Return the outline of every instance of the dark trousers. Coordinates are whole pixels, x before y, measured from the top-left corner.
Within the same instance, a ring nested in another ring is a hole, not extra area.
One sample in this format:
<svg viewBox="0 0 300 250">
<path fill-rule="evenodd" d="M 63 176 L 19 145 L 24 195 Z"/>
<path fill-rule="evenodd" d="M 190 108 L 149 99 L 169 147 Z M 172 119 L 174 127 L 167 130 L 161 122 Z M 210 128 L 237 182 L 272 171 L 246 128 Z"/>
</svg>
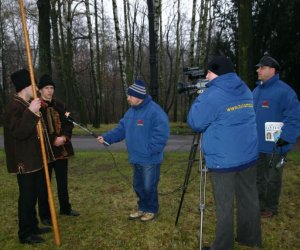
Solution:
<svg viewBox="0 0 300 250">
<path fill-rule="evenodd" d="M 236 238 L 239 243 L 250 246 L 255 246 L 259 247 L 262 245 L 261 232 L 261 228 L 258 197 L 256 183 L 256 166 L 237 172 L 221 173 L 212 172 L 211 176 L 216 207 L 216 215 L 217 219 L 216 230 L 216 237 L 211 249 L 216 250 L 232 250 L 234 247 L 234 199 L 236 200 L 237 216 L 237 227 Z"/>
<path fill-rule="evenodd" d="M 37 198 L 41 190 L 42 185 L 43 173 L 42 169 L 32 173 L 22 174 L 17 174 L 17 178 L 19 189 L 18 210 L 19 228 L 18 235 L 20 240 L 22 240 L 33 234 L 34 229 L 38 228 L 38 222 L 35 211 L 35 206 L 37 202 Z"/>
<path fill-rule="evenodd" d="M 60 213 L 66 213 L 66 214 L 70 213 L 71 209 L 71 204 L 69 203 L 68 184 L 68 162 L 67 158 L 62 160 L 57 160 L 48 164 L 48 169 L 50 178 L 50 180 L 52 176 L 52 172 L 54 169 L 56 180 L 58 197 L 59 201 L 60 209 Z M 48 195 L 45 177 L 44 175 L 43 188 L 43 190 L 39 196 L 38 199 L 39 211 L 39 215 L 41 220 L 46 219 L 50 219 L 51 217 L 48 200 Z"/>
<path fill-rule="evenodd" d="M 257 174 L 257 185 L 261 211 L 271 211 L 276 214 L 278 211 L 279 199 L 281 191 L 283 167 L 277 168 L 275 166 L 280 160 L 282 156 L 278 155 L 275 155 L 273 161 L 273 165 L 269 166 L 270 161 L 272 156 L 271 154 L 267 154 L 261 153 L 258 165 Z"/>
</svg>

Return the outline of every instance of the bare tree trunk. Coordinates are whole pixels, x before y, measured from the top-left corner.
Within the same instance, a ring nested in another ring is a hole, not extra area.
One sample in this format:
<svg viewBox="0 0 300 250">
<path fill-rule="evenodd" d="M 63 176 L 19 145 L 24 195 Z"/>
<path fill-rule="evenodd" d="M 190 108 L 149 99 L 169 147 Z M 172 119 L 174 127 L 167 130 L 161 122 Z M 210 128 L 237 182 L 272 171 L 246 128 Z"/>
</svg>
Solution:
<svg viewBox="0 0 300 250">
<path fill-rule="evenodd" d="M 175 96 L 175 94 L 173 91 L 173 82 L 174 66 L 173 68 L 174 62 L 173 55 L 171 50 L 173 49 L 169 47 L 171 47 L 170 44 L 170 26 L 169 26 L 166 33 L 166 51 L 169 61 L 169 65 L 168 63 L 169 70 L 165 72 L 168 74 L 167 77 L 167 85 L 165 89 L 166 97 L 164 106 L 167 113 L 169 113 L 170 109 L 172 108 Z M 175 18 L 175 16 L 172 19 L 171 24 Z"/>
<path fill-rule="evenodd" d="M 60 15 L 60 5 L 59 1 L 55 0 L 51 0 L 51 10 L 50 14 L 51 20 L 52 33 L 53 41 L 52 39 L 53 49 L 53 59 L 56 71 L 57 71 L 58 79 L 60 79 L 63 86 L 63 91 L 62 95 L 64 100 L 66 100 L 66 87 L 64 81 L 62 70 L 63 61 L 60 46 L 59 40 L 58 19 L 58 15 Z M 57 10 L 56 8 L 57 5 Z"/>
<path fill-rule="evenodd" d="M 96 45 L 96 86 L 94 86 L 98 89 L 99 95 L 99 108 L 98 112 L 95 112 L 95 116 L 99 115 L 99 126 L 101 125 L 103 112 L 102 111 L 102 104 L 103 106 L 102 97 L 102 84 L 100 68 L 101 67 L 100 50 L 100 45 L 99 32 L 98 17 L 98 13 L 97 0 L 94 0 L 94 5 L 95 25 Z"/>
<path fill-rule="evenodd" d="M 194 66 L 194 54 L 195 38 L 194 39 L 195 33 L 195 29 L 196 21 L 195 23 L 196 8 L 197 0 L 193 0 L 192 16 L 191 23 L 190 39 L 189 56 L 189 66 Z"/>
<path fill-rule="evenodd" d="M 102 91 L 103 89 L 103 94 L 102 109 L 104 122 L 107 123 L 109 122 L 109 109 L 110 105 L 109 104 L 109 100 L 107 88 L 107 65 L 107 61 L 106 40 L 105 22 L 103 21 L 105 20 L 104 7 L 103 0 L 101 0 L 101 21 L 102 19 L 101 26 L 101 46 L 102 44 L 101 51 L 101 55 L 102 63 L 99 65 L 101 66 L 100 73 L 100 82 L 103 83 L 103 88 L 101 87 Z M 102 95 L 101 93 L 101 97 L 102 99 Z"/>
<path fill-rule="evenodd" d="M 50 9 L 51 9 L 49 0 L 39 0 L 37 1 L 37 5 L 39 12 L 39 16 L 38 29 L 39 37 L 38 41 L 39 45 L 39 58 L 38 69 L 39 75 L 46 73 L 50 74 L 52 73 L 51 60 L 51 56 L 50 35 Z"/>
<path fill-rule="evenodd" d="M 238 3 L 238 18 L 239 22 L 238 29 L 238 42 L 239 40 L 238 47 L 238 72 L 242 79 L 246 82 L 249 87 L 253 87 L 254 82 L 252 70 L 253 54 L 253 39 L 252 32 L 253 34 L 252 27 L 252 6 L 251 1 L 245 0 L 239 0 Z"/>
<path fill-rule="evenodd" d="M 130 15 L 130 8 L 129 1 L 127 0 L 123 0 L 124 15 L 125 25 L 125 51 L 125 55 L 126 67 L 125 71 L 126 71 L 127 80 L 129 83 L 133 82 L 133 70 L 132 55 L 131 51 L 134 50 L 134 45 L 131 49 L 132 42 L 134 42 L 134 28 L 133 26 L 131 30 Z M 132 33 L 129 31 L 132 30 Z"/>
<path fill-rule="evenodd" d="M 204 67 L 204 62 L 206 54 L 207 31 L 208 15 L 208 5 L 210 0 L 201 0 L 200 20 L 198 30 L 197 46 L 196 57 L 196 64 L 201 67 Z"/>
<path fill-rule="evenodd" d="M 5 73 L 4 64 L 5 66 L 4 57 L 4 32 L 3 27 L 2 8 L 2 4 L 0 1 L 0 98 L 0 109 L 1 115 L 3 110 L 3 109 L 6 102 L 5 87 L 5 83 L 4 85 L 5 79 Z M 2 125 L 3 124 L 2 115 L 0 117 L 0 125 Z"/>
<path fill-rule="evenodd" d="M 208 32 L 207 39 L 206 50 L 207 52 L 205 60 L 205 64 L 206 66 L 208 62 L 208 58 L 211 48 L 211 43 L 212 33 L 212 29 L 214 16 L 215 11 L 213 7 L 213 11 L 209 11 L 208 20 Z M 211 10 L 213 4 L 214 7 L 218 0 L 210 0 L 208 9 Z"/>
<path fill-rule="evenodd" d="M 74 63 L 73 39 L 72 28 L 72 12 L 71 8 L 72 4 L 72 1 L 63 1 L 62 4 L 63 8 L 63 12 L 64 24 L 61 19 L 60 21 L 61 35 L 61 45 L 65 45 L 62 50 L 64 53 L 63 60 L 64 58 L 63 67 L 63 72 L 64 80 L 67 86 L 66 91 L 68 98 L 69 104 L 68 106 L 73 108 L 79 111 L 81 122 L 85 124 L 86 122 L 86 114 L 85 107 L 80 90 L 78 81 L 75 74 Z M 62 40 L 64 38 L 63 33 L 66 32 L 66 41 Z M 71 97 L 74 98 L 71 102 Z"/>
<path fill-rule="evenodd" d="M 178 104 L 177 84 L 179 77 L 179 72 L 181 53 L 181 49 L 180 51 L 181 45 L 181 14 L 180 7 L 181 3 L 180 0 L 178 0 L 177 11 L 177 16 L 176 35 L 176 52 L 175 67 L 175 71 L 173 85 L 174 96 L 173 117 L 173 121 L 176 122 L 177 122 L 177 118 Z"/>
<path fill-rule="evenodd" d="M 207 41 L 207 36 L 208 12 L 208 8 L 210 0 L 203 0 L 205 1 L 204 4 L 203 16 L 201 19 L 201 26 L 200 45 L 200 51 L 199 66 L 202 68 L 204 68 L 205 64 L 205 60 L 207 53 L 206 47 Z"/>
<path fill-rule="evenodd" d="M 155 101 L 158 101 L 158 71 L 157 52 L 158 30 L 159 24 L 158 26 L 159 19 L 158 21 L 158 17 L 154 11 L 156 6 L 158 5 L 157 0 L 147 0 L 148 8 L 149 31 L 149 35 L 150 59 L 150 79 L 151 77 L 150 84 L 150 93 L 152 97 Z"/>
<path fill-rule="evenodd" d="M 116 0 L 112 0 L 113 11 L 115 28 L 116 37 L 118 54 L 119 59 L 119 63 L 120 71 L 123 87 L 124 94 L 126 95 L 128 86 L 127 83 L 125 70 L 124 63 L 123 46 L 122 46 L 120 29 L 119 27 L 118 12 L 117 7 Z"/>
<path fill-rule="evenodd" d="M 143 57 L 143 47 L 142 40 L 145 34 L 145 15 L 144 15 L 142 20 L 140 26 L 141 27 L 138 35 L 138 44 L 136 64 L 136 76 L 138 76 L 142 75 L 142 71 Z"/>
<path fill-rule="evenodd" d="M 96 65 L 95 58 L 94 54 L 95 54 L 94 50 L 93 35 L 90 13 L 90 6 L 89 0 L 85 0 L 86 11 L 86 15 L 88 28 L 88 37 L 90 49 L 90 59 L 91 77 L 94 94 L 95 98 L 94 103 L 94 109 L 93 126 L 97 128 L 100 126 L 100 111 L 99 113 L 100 107 L 100 96 L 99 89 L 97 84 L 96 75 Z"/>
<path fill-rule="evenodd" d="M 159 13 L 159 46 L 160 44 L 159 49 L 159 94 L 160 92 L 159 98 L 159 102 L 165 110 L 165 107 L 166 109 L 165 103 L 167 96 L 165 92 L 164 75 L 165 70 L 164 69 L 164 46 L 163 37 L 162 18 L 162 12 L 161 10 L 162 4 L 161 0 L 159 0 L 159 5 L 157 6 L 158 10 L 157 13 Z"/>
<path fill-rule="evenodd" d="M 131 31 L 130 32 L 130 39 L 131 49 L 130 47 L 131 60 L 130 64 L 132 68 L 132 71 L 130 72 L 133 74 L 128 76 L 128 80 L 129 82 L 133 82 L 135 78 L 137 78 L 142 74 L 137 74 L 136 55 L 136 42 L 136 33 L 137 20 L 138 10 L 138 6 L 137 2 L 135 2 L 134 9 L 133 20 L 132 25 L 129 26 Z M 143 16 L 143 19 L 141 25 L 142 27 L 144 24 L 144 17 L 146 16 Z M 129 10 L 129 6 L 127 9 Z M 129 4 L 130 3 L 126 4 L 129 5 Z M 141 28 L 144 29 L 144 27 Z"/>
</svg>

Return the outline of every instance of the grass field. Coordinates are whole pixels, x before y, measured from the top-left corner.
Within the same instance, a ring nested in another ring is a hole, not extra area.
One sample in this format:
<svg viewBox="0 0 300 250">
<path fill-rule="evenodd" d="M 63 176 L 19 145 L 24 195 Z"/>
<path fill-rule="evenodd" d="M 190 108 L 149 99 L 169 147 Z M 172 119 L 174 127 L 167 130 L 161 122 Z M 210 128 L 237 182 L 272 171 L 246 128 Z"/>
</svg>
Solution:
<svg viewBox="0 0 300 250">
<path fill-rule="evenodd" d="M 70 198 L 73 208 L 81 213 L 80 217 L 69 218 L 58 215 L 59 228 L 62 245 L 56 248 L 52 232 L 45 235 L 46 243 L 30 246 L 19 244 L 17 236 L 18 225 L 17 216 L 17 205 L 18 193 L 16 177 L 7 173 L 3 151 L 0 151 L 0 212 L 1 216 L 0 229 L 0 249 L 66 249 L 70 250 L 85 249 L 143 249 L 155 250 L 160 249 L 178 249 L 182 250 L 199 249 L 199 229 L 200 223 L 199 202 L 199 176 L 196 165 L 193 167 L 190 180 L 183 204 L 178 225 L 174 226 L 182 190 L 174 191 L 183 184 L 187 164 L 188 152 L 174 153 L 167 153 L 161 171 L 161 179 L 159 187 L 160 195 L 160 214 L 154 221 L 143 223 L 139 221 L 130 221 L 126 218 L 136 205 L 136 198 L 131 185 L 132 170 L 127 161 L 127 152 L 113 152 L 117 165 L 114 165 L 111 155 L 106 152 L 95 151 L 91 152 L 76 152 L 76 156 L 70 160 L 69 177 L 69 186 Z M 262 221 L 264 249 L 271 250 L 281 249 L 286 250 L 300 249 L 300 215 L 299 211 L 300 203 L 300 153 L 290 153 L 289 158 L 289 163 L 284 172 L 284 180 L 279 215 L 271 219 L 266 219 Z M 203 236 L 205 245 L 210 245 L 214 237 L 215 215 L 210 181 L 208 181 L 207 189 Z M 55 199 L 56 212 L 58 210 L 58 201 L 56 195 L 55 178 L 53 178 L 52 186 Z M 235 249 L 251 249 L 242 246 L 236 245 Z"/>
</svg>

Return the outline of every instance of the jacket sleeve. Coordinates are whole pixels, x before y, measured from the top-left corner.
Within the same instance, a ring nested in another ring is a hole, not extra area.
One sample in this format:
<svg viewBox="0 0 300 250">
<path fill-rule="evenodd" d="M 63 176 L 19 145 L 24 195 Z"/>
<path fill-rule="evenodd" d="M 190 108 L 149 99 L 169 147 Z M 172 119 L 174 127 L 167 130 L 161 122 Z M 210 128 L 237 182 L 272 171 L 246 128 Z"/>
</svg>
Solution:
<svg viewBox="0 0 300 250">
<path fill-rule="evenodd" d="M 193 131 L 198 132 L 204 132 L 210 125 L 214 119 L 215 113 L 213 105 L 213 103 L 209 102 L 208 95 L 204 96 L 205 92 L 204 93 L 204 94 L 196 99 L 192 105 L 189 112 L 187 121 L 189 126 L 191 127 Z"/>
<path fill-rule="evenodd" d="M 157 110 L 159 111 L 153 113 L 152 116 L 152 130 L 150 142 L 148 146 L 148 149 L 151 155 L 152 154 L 159 153 L 163 151 L 166 145 L 169 138 L 170 133 L 169 122 L 168 118 L 164 111 L 161 109 Z"/>
<path fill-rule="evenodd" d="M 17 139 L 22 140 L 32 136 L 32 132 L 33 133 L 37 131 L 37 124 L 40 118 L 40 117 L 31 112 L 27 107 L 24 111 L 23 111 L 16 108 L 13 108 L 8 111 L 5 112 L 4 117 L 5 122 L 6 126 L 9 130 L 13 137 Z"/>
<path fill-rule="evenodd" d="M 119 122 L 117 127 L 112 130 L 109 131 L 103 135 L 104 140 L 110 144 L 112 144 L 118 142 L 119 142 L 125 139 L 125 134 L 126 136 L 124 122 L 124 118 L 122 118 Z"/>
<path fill-rule="evenodd" d="M 296 140 L 300 133 L 300 104 L 297 98 L 296 94 L 293 94 L 289 93 L 290 98 L 285 102 L 284 101 L 285 105 L 283 108 L 283 122 L 284 124 L 282 128 L 282 132 L 280 136 L 282 139 L 292 144 L 296 142 Z"/>
</svg>

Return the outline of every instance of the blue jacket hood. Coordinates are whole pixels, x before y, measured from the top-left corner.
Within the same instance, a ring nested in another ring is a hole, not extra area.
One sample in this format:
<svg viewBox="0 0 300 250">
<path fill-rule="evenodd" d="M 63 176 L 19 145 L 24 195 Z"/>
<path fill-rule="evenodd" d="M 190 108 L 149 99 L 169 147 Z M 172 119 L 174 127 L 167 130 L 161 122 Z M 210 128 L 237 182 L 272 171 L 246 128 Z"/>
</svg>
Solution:
<svg viewBox="0 0 300 250">
<path fill-rule="evenodd" d="M 236 73 L 228 73 L 217 77 L 208 83 L 208 87 L 213 86 L 217 87 L 225 91 L 226 92 L 231 94 L 237 96 L 241 95 L 247 91 L 247 88 L 244 83 L 241 79 Z"/>
<path fill-rule="evenodd" d="M 195 100 L 188 114 L 188 125 L 196 132 L 201 132 L 203 136 L 202 139 L 202 149 L 204 154 L 207 167 L 212 171 L 236 171 L 251 166 L 258 158 L 258 145 L 256 124 L 252 93 L 243 81 L 234 73 L 229 73 L 220 76 L 209 82 L 208 89 Z"/>
</svg>

